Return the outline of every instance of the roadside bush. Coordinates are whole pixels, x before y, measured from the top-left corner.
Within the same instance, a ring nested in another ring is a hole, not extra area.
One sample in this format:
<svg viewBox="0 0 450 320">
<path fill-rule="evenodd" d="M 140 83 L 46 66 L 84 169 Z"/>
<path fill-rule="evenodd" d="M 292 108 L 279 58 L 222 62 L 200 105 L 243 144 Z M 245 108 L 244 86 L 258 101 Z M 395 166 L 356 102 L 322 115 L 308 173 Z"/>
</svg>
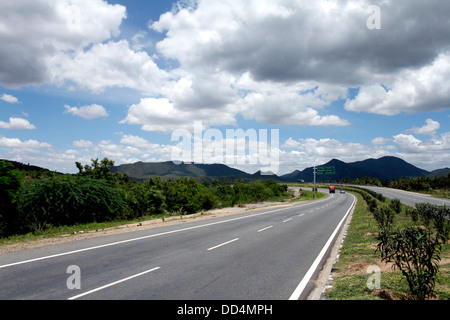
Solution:
<svg viewBox="0 0 450 320">
<path fill-rule="evenodd" d="M 438 237 L 445 243 L 448 240 L 450 231 L 450 209 L 449 207 L 444 205 L 445 206 L 437 206 L 437 209 L 433 217 L 434 223 L 434 227 L 436 228 Z"/>
<path fill-rule="evenodd" d="M 382 229 L 389 230 L 392 228 L 394 217 L 394 213 L 391 208 L 387 207 L 382 207 L 374 210 L 373 215 L 378 224 L 381 230 Z"/>
<path fill-rule="evenodd" d="M 396 268 L 399 269 L 406 278 L 411 292 L 417 299 L 423 300 L 432 296 L 436 293 L 435 289 L 435 285 L 439 268 L 438 263 L 440 260 L 440 252 L 441 246 L 437 238 L 432 236 L 430 231 L 425 229 L 415 227 L 411 227 L 406 229 L 393 232 L 389 232 L 381 229 L 379 239 L 381 240 L 376 249 L 381 252 L 382 261 L 389 262 L 393 262 Z"/>
<path fill-rule="evenodd" d="M 12 231 L 12 224 L 14 220 L 17 213 L 15 201 L 16 195 L 20 187 L 20 180 L 18 172 L 14 170 L 14 166 L 10 163 L 5 161 L 0 161 L 0 237 L 5 235 L 9 235 Z"/>
<path fill-rule="evenodd" d="M 422 300 L 431 297 L 436 293 L 435 288 L 439 267 L 441 244 L 447 241 L 450 228 L 450 224 L 449 220 L 450 216 L 449 208 L 445 206 L 439 206 L 428 203 L 422 203 L 416 204 L 416 208 L 411 212 L 412 220 L 416 222 L 420 219 L 424 223 L 427 228 L 419 227 L 412 227 L 402 230 L 392 231 L 392 221 L 388 221 L 393 217 L 393 212 L 399 205 L 392 200 L 390 206 L 374 212 L 374 216 L 380 226 L 377 249 L 381 254 L 382 260 L 386 262 L 393 262 L 396 268 L 400 270 L 407 280 L 411 293 L 418 299 Z"/>
<path fill-rule="evenodd" d="M 417 203 L 414 212 L 416 216 L 416 222 L 420 218 L 426 226 L 429 226 L 432 221 L 433 225 L 436 230 L 438 237 L 444 242 L 448 239 L 450 228 L 450 207 L 443 205 L 435 205 L 428 203 Z"/>
<path fill-rule="evenodd" d="M 34 180 L 25 182 L 18 198 L 18 221 L 23 232 L 43 230 L 50 225 L 56 226 L 71 225 L 81 223 L 111 221 L 117 218 L 125 207 L 125 203 L 119 191 L 105 180 L 93 179 L 85 177 L 75 177 L 67 175 L 65 176 L 57 177 L 40 180 Z"/>
<path fill-rule="evenodd" d="M 221 207 L 230 207 L 234 205 L 236 200 L 236 198 L 235 191 L 231 182 L 224 182 L 226 183 L 217 184 L 212 187 L 214 193 L 217 197 L 219 201 L 218 206 Z"/>
<path fill-rule="evenodd" d="M 208 188 L 207 186 L 201 184 L 194 179 L 181 178 L 173 180 L 165 181 L 161 183 L 161 189 L 166 199 L 167 211 L 172 212 L 178 212 L 188 214 L 192 214 L 204 210 L 211 209 L 218 206 L 219 200 Z"/>
<path fill-rule="evenodd" d="M 236 203 L 241 204 L 246 203 L 250 203 L 262 201 L 270 197 L 270 193 L 268 189 L 266 189 L 262 183 L 257 183 L 253 182 L 251 183 L 236 183 L 234 186 L 236 197 Z"/>
<path fill-rule="evenodd" d="M 235 197 L 234 203 L 238 204 L 259 202 L 260 201 L 274 200 L 289 196 L 287 192 L 288 188 L 287 185 L 281 185 L 271 180 L 265 181 L 258 181 L 245 183 L 243 182 L 238 182 L 233 185 Z"/>
<path fill-rule="evenodd" d="M 419 211 L 417 209 L 413 209 L 410 213 L 412 221 L 415 222 L 417 222 L 419 218 Z"/>
<path fill-rule="evenodd" d="M 381 194 L 374 191 L 370 189 L 358 187 L 353 187 L 354 189 L 362 191 L 363 192 L 359 192 L 365 199 L 365 201 L 367 197 L 368 196 L 363 193 L 368 193 L 368 194 L 381 202 L 385 202 L 386 200 L 386 198 Z"/>
<path fill-rule="evenodd" d="M 400 200 L 398 199 L 392 199 L 389 205 L 389 206 L 394 212 L 398 214 L 400 213 L 402 209 L 402 205 Z"/>
<path fill-rule="evenodd" d="M 378 207 L 378 205 L 375 199 L 371 198 L 370 198 L 366 200 L 367 205 L 368 203 L 369 210 L 370 212 L 375 213 L 377 211 Z"/>
<path fill-rule="evenodd" d="M 166 202 L 166 198 L 161 190 L 156 186 L 148 182 L 142 183 L 138 183 L 136 182 L 127 184 L 121 188 L 122 195 L 127 207 L 125 213 L 125 218 L 130 219 L 141 217 L 148 214 L 161 214 L 165 212 L 167 207 Z"/>
<path fill-rule="evenodd" d="M 350 191 L 359 193 L 361 195 L 368 206 L 370 212 L 374 213 L 375 211 L 378 207 L 377 199 L 384 201 L 385 201 L 385 199 L 382 195 L 375 192 L 371 190 L 357 187 L 348 188 Z"/>
</svg>

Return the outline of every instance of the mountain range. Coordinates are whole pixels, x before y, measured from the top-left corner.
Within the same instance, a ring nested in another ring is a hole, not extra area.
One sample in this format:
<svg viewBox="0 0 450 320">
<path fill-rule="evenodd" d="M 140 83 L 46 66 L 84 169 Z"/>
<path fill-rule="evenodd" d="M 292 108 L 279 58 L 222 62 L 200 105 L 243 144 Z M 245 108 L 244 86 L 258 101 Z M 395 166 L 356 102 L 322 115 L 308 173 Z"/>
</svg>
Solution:
<svg viewBox="0 0 450 320">
<path fill-rule="evenodd" d="M 309 167 L 302 170 L 296 170 L 290 173 L 282 175 L 269 174 L 263 174 L 259 171 L 252 174 L 233 168 L 223 164 L 204 164 L 182 163 L 177 164 L 171 161 L 164 162 L 138 162 L 131 164 L 124 164 L 111 167 L 111 173 L 123 173 L 128 175 L 131 179 L 142 181 L 152 177 L 159 177 L 166 179 L 185 177 L 190 178 L 194 178 L 200 181 L 211 181 L 216 180 L 223 181 L 241 179 L 245 181 L 262 180 L 270 179 L 280 182 L 297 182 L 302 181 L 309 182 L 313 182 L 313 167 Z M 316 175 L 316 182 L 324 182 L 347 179 L 352 179 L 368 177 L 377 178 L 381 180 L 391 180 L 406 177 L 428 177 L 432 178 L 446 176 L 450 173 L 450 169 L 446 168 L 438 169 L 430 172 L 417 167 L 397 157 L 386 156 L 378 159 L 368 159 L 361 161 L 351 162 L 347 163 L 337 159 L 334 159 L 319 166 L 334 167 L 336 173 L 332 175 Z M 50 172 L 50 170 L 28 164 L 23 164 L 15 161 L 5 160 L 9 162 L 17 169 L 25 171 L 35 171 Z"/>
<path fill-rule="evenodd" d="M 131 178 L 139 180 L 143 180 L 153 177 L 169 178 L 188 177 L 209 181 L 214 179 L 221 180 L 233 180 L 239 178 L 245 180 L 255 180 L 270 179 L 285 182 L 295 182 L 302 181 L 309 182 L 313 181 L 313 167 L 308 167 L 301 171 L 296 170 L 288 174 L 280 175 L 271 174 L 269 175 L 263 174 L 259 171 L 253 174 L 250 174 L 240 170 L 232 168 L 223 164 L 206 164 L 184 163 L 176 164 L 170 160 L 166 162 L 157 162 L 149 163 L 139 162 L 132 164 L 125 164 L 112 167 L 111 170 L 113 173 L 118 172 L 127 174 Z M 448 168 L 436 170 L 432 172 L 419 168 L 399 158 L 390 156 L 386 156 L 378 159 L 368 159 L 361 161 L 347 163 L 337 159 L 334 159 L 322 165 L 335 168 L 335 174 L 331 175 L 316 175 L 316 182 L 341 180 L 345 178 L 351 179 L 368 177 L 377 178 L 381 180 L 387 179 L 391 180 L 406 177 L 425 177 L 429 175 L 440 175 L 450 171 Z"/>
</svg>

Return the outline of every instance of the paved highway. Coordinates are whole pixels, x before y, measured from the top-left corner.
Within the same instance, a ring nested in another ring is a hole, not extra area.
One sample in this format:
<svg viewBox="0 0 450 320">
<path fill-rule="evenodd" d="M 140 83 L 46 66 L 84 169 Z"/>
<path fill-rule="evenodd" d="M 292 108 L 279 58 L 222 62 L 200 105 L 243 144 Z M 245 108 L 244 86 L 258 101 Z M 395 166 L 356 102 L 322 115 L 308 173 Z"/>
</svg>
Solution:
<svg viewBox="0 0 450 320">
<path fill-rule="evenodd" d="M 319 200 L 292 205 L 254 210 L 231 216 L 198 221 L 194 220 L 176 225 L 77 241 L 70 243 L 8 253 L 0 256 L 0 299 L 61 299 L 78 300 L 87 299 L 102 300 L 125 299 L 172 300 L 238 300 L 305 299 L 311 289 L 318 270 L 328 254 L 327 249 L 334 239 L 356 200 L 353 195 L 336 193 Z"/>
<path fill-rule="evenodd" d="M 396 198 L 400 200 L 403 204 L 408 205 L 414 207 L 416 203 L 427 202 L 438 205 L 445 205 L 450 206 L 450 200 L 448 199 L 434 197 L 424 194 L 422 194 L 395 189 L 389 188 L 370 186 L 358 186 L 364 188 L 369 189 L 382 194 L 386 197 L 392 199 Z"/>
</svg>

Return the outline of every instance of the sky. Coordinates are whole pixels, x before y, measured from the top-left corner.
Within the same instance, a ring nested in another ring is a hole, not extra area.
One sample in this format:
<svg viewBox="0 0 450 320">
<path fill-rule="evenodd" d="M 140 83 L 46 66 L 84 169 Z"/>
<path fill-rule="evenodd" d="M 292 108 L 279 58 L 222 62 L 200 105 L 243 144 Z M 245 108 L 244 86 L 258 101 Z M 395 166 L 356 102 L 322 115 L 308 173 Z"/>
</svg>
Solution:
<svg viewBox="0 0 450 320">
<path fill-rule="evenodd" d="M 91 159 L 107 157 L 116 164 L 178 160 L 208 163 L 223 163 L 250 173 L 263 169 L 280 175 L 337 159 L 347 162 L 390 156 L 396 156 L 429 171 L 450 166 L 450 2 L 439 0 L 199 0 L 166 1 L 108 0 L 1 0 L 0 5 L 0 158 L 27 163 L 66 173 L 77 173 L 75 161 L 90 165 Z"/>
</svg>

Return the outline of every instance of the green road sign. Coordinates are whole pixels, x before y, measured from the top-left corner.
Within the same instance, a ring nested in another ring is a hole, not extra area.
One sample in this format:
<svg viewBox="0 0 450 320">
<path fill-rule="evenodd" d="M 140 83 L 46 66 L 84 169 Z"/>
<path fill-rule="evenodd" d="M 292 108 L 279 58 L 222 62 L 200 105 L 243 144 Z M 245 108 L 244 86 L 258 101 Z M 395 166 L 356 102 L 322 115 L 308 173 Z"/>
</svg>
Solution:
<svg viewBox="0 0 450 320">
<path fill-rule="evenodd" d="M 319 175 L 334 175 L 335 173 L 335 167 L 333 166 L 321 166 L 316 168 L 318 176 Z"/>
</svg>

